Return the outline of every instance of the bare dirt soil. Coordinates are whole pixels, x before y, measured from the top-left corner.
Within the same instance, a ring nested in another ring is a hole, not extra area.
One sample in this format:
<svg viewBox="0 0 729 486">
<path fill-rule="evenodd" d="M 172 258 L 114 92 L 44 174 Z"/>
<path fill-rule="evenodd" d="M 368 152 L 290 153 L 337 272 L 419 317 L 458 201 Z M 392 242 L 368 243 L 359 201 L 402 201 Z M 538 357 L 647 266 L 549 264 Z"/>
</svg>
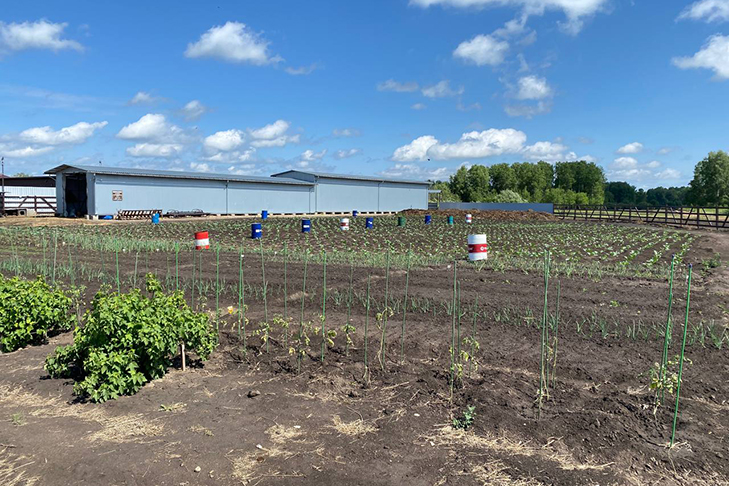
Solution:
<svg viewBox="0 0 729 486">
<path fill-rule="evenodd" d="M 363 364 L 366 311 L 360 300 L 369 274 L 375 302 L 384 303 L 385 281 L 383 269 L 355 268 L 353 280 L 358 295 L 351 319 L 357 330 L 347 355 L 341 329 L 347 318 L 345 304 L 328 301 L 327 326 L 340 332 L 321 363 L 320 336 L 313 335 L 299 372 L 279 327 L 272 331 L 269 352 L 253 332 L 265 314 L 261 295 L 247 295 L 250 322 L 245 345 L 238 333 L 236 313 L 220 320 L 220 346 L 209 362 L 194 362 L 184 373 L 177 358 L 167 377 L 146 385 L 137 395 L 101 404 L 84 403 L 72 394 L 72 382 L 49 379 L 42 363 L 56 345 L 70 343 L 71 333 L 52 338 L 49 344 L 0 355 L 0 485 L 9 485 L 357 485 L 729 485 L 729 342 L 720 350 L 694 342 L 686 353 L 693 363 L 685 369 L 676 447 L 668 449 L 674 396 L 654 413 L 647 371 L 661 356 L 662 342 L 655 333 L 665 321 L 667 285 L 665 281 L 607 277 L 597 281 L 584 278 L 560 279 L 562 329 L 559 334 L 557 381 L 539 416 L 535 401 L 539 380 L 539 332 L 533 323 L 542 308 L 542 275 L 515 271 L 497 272 L 460 268 L 462 308 L 468 310 L 479 296 L 477 368 L 465 368 L 463 382 L 450 398 L 448 369 L 451 320 L 446 311 L 451 298 L 453 269 L 446 265 L 413 270 L 408 294 L 433 307 L 408 310 L 406 336 L 401 356 L 401 311 L 388 321 L 384 372 L 378 360 L 381 331 L 372 308 L 368 328 L 368 375 Z M 691 303 L 690 323 L 712 322 L 722 330 L 729 324 L 724 267 L 702 273 L 698 268 Z M 269 315 L 284 312 L 283 264 L 266 262 Z M 309 265 L 304 320 L 314 320 L 321 311 L 323 267 Z M 303 265 L 290 263 L 287 269 L 287 313 L 294 317 L 290 332 L 298 327 Z M 327 270 L 327 290 L 330 296 L 347 293 L 350 268 L 330 266 Z M 674 343 L 671 352 L 677 352 L 685 300 L 685 282 L 676 283 Z M 721 251 L 727 261 L 727 235 L 713 234 L 702 240 L 698 255 Z M 468 431 L 454 429 L 451 423 L 468 406 L 475 406 L 475 421 Z M 260 260 L 247 259 L 246 283 L 261 286 Z M 405 271 L 392 271 L 389 293 L 400 298 L 405 288 Z M 221 280 L 237 283 L 237 259 L 223 260 Z M 235 291 L 221 294 L 220 308 L 239 305 Z M 646 337 L 628 338 L 626 329 L 641 322 Z M 161 274 L 168 263 L 164 258 L 151 261 L 150 267 Z M 462 318 L 463 334 L 472 332 L 471 313 Z M 180 267 L 186 277 L 191 273 L 191 261 Z M 549 308 L 554 311 L 554 283 Z M 208 310 L 215 300 L 207 294 Z"/>
</svg>

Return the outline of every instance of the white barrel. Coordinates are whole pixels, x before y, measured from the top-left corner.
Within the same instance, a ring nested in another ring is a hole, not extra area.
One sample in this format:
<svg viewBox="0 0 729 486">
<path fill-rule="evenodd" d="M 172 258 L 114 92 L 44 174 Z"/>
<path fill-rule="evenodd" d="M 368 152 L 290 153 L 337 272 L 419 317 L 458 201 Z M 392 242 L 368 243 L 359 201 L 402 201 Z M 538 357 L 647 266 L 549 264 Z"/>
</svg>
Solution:
<svg viewBox="0 0 729 486">
<path fill-rule="evenodd" d="M 465 218 L 465 222 L 468 224 L 471 224 L 472 222 L 472 215 L 470 214 L 466 214 Z"/>
<path fill-rule="evenodd" d="M 343 231 L 348 231 L 350 227 L 349 224 L 349 218 L 341 218 L 340 221 L 340 229 Z"/>
<path fill-rule="evenodd" d="M 195 232 L 195 250 L 209 249 L 209 235 L 207 231 L 202 232 Z"/>
<path fill-rule="evenodd" d="M 472 235 L 468 235 L 468 248 L 469 260 L 472 261 L 486 260 L 488 255 L 488 251 L 487 238 L 485 234 L 476 234 Z"/>
</svg>

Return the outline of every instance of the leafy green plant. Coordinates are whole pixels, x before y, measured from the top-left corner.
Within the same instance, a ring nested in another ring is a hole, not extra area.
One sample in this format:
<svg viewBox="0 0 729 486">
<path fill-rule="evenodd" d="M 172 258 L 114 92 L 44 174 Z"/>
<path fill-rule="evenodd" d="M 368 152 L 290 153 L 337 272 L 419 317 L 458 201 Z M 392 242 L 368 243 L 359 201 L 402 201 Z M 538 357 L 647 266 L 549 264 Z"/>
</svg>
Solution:
<svg viewBox="0 0 729 486">
<path fill-rule="evenodd" d="M 49 286 L 41 276 L 32 281 L 23 280 L 16 277 L 8 279 L 0 275 L 0 352 L 10 352 L 31 344 L 39 344 L 45 341 L 50 333 L 72 330 L 75 318 L 70 312 L 74 300 L 59 289 Z"/>
<path fill-rule="evenodd" d="M 668 360 L 664 368 L 660 363 L 655 363 L 648 372 L 650 381 L 649 388 L 655 391 L 664 391 L 670 394 L 673 394 L 677 388 L 679 383 L 679 377 L 677 368 L 679 364 L 680 356 L 676 355 L 673 360 Z M 692 364 L 691 360 L 684 358 L 686 363 Z"/>
<path fill-rule="evenodd" d="M 453 420 L 452 425 L 454 429 L 467 430 L 473 425 L 475 418 L 475 406 L 467 406 L 462 413 L 462 417 L 454 417 Z"/>
<path fill-rule="evenodd" d="M 185 302 L 182 292 L 164 293 L 158 280 L 151 274 L 146 274 L 147 297 L 137 288 L 125 294 L 111 293 L 106 288 L 99 291 L 93 299 L 90 310 L 86 312 L 84 325 L 76 327 L 74 344 L 59 347 L 46 358 L 45 369 L 54 378 L 75 378 L 74 393 L 95 402 L 101 402 L 121 396 L 135 394 L 146 382 L 164 376 L 180 344 L 193 351 L 203 360 L 207 359 L 217 346 L 217 332 L 210 326 L 208 314 L 194 312 Z"/>
</svg>

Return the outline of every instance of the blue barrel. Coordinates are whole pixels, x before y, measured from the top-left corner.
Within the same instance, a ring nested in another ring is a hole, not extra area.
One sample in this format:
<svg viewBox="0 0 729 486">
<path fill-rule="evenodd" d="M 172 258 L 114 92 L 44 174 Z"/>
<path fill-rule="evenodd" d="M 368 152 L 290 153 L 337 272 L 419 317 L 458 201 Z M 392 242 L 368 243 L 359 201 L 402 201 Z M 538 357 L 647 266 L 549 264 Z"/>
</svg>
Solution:
<svg viewBox="0 0 729 486">
<path fill-rule="evenodd" d="M 260 223 L 253 223 L 251 226 L 251 238 L 254 239 L 261 239 L 262 237 L 262 224 Z"/>
<path fill-rule="evenodd" d="M 152 216 L 152 223 L 156 225 L 157 224 L 159 224 L 160 220 L 160 214 L 158 213 L 154 213 Z"/>
<path fill-rule="evenodd" d="M 304 233 L 310 233 L 311 229 L 311 221 L 308 219 L 302 219 L 301 222 L 301 232 Z"/>
<path fill-rule="evenodd" d="M 266 220 L 268 217 L 268 211 L 266 210 L 262 210 L 261 215 L 261 219 Z"/>
<path fill-rule="evenodd" d="M 353 218 L 354 218 L 358 217 L 359 213 L 357 210 L 353 210 L 352 213 Z"/>
<path fill-rule="evenodd" d="M 452 226 L 454 223 L 454 217 L 452 216 L 448 216 L 447 219 L 447 224 Z"/>
<path fill-rule="evenodd" d="M 365 225 L 366 229 L 373 229 L 374 225 L 374 218 L 372 217 L 367 217 L 366 220 Z"/>
<path fill-rule="evenodd" d="M 432 219 L 431 215 L 425 215 L 424 219 L 424 223 L 427 225 L 430 225 L 432 220 Z"/>
</svg>

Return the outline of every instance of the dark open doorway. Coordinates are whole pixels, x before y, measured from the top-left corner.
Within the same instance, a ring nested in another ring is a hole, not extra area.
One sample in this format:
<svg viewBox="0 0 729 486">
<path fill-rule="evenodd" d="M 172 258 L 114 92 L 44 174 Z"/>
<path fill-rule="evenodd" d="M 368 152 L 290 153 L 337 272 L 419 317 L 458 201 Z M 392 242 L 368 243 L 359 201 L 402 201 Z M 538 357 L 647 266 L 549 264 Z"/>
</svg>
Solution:
<svg viewBox="0 0 729 486">
<path fill-rule="evenodd" d="M 82 217 L 88 215 L 88 209 L 87 204 L 88 200 L 87 191 L 87 183 L 86 174 L 67 174 L 65 177 L 65 216 L 70 217 Z"/>
</svg>

